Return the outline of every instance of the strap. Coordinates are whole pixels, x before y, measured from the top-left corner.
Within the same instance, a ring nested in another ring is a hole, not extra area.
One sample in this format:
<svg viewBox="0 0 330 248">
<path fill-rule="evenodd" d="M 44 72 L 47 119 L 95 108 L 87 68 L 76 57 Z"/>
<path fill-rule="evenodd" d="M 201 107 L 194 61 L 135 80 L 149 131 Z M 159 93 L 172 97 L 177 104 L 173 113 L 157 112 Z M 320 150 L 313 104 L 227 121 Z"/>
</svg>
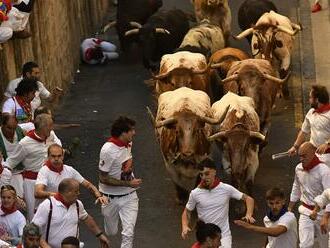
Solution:
<svg viewBox="0 0 330 248">
<path fill-rule="evenodd" d="M 79 204 L 77 200 L 76 203 L 76 207 L 78 219 L 77 227 L 76 238 L 80 239 L 79 238 Z"/>
<path fill-rule="evenodd" d="M 53 206 L 51 198 L 48 198 L 50 202 L 50 208 L 48 218 L 46 233 L 46 242 L 48 243 L 49 236 L 49 232 L 50 228 L 51 220 L 53 208 Z"/>
<path fill-rule="evenodd" d="M 8 156 L 7 153 L 5 145 L 3 139 L 2 135 L 0 135 L 0 146 L 1 150 L 4 160 L 6 160 Z"/>
<path fill-rule="evenodd" d="M 19 126 L 17 126 L 16 131 L 18 141 L 19 141 L 25 137 L 23 129 Z"/>
</svg>

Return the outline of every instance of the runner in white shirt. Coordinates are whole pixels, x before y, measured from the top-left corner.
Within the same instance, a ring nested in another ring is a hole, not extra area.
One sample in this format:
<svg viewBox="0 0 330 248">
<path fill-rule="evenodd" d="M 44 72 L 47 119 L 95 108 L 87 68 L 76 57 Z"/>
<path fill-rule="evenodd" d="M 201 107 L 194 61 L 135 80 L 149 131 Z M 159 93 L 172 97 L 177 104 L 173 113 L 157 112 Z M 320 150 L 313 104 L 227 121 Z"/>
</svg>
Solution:
<svg viewBox="0 0 330 248">
<path fill-rule="evenodd" d="M 97 200 L 95 201 L 104 204 L 108 204 L 108 199 L 100 193 L 94 185 L 88 181 L 83 178 L 79 172 L 70 166 L 63 164 L 64 154 L 63 148 L 57 144 L 51 144 L 48 149 L 48 159 L 45 164 L 40 170 L 35 184 L 35 197 L 41 199 L 47 198 L 55 195 L 58 189 L 58 186 L 62 180 L 66 178 L 70 178 L 74 179 L 80 183 L 84 187 L 91 191 Z"/>
<path fill-rule="evenodd" d="M 313 247 L 314 243 L 314 238 L 315 236 L 320 248 L 328 248 L 328 241 L 329 237 L 328 233 L 322 234 L 320 223 L 323 214 L 323 220 L 322 218 L 323 225 L 328 222 L 329 216 L 322 211 L 320 213 L 317 217 L 316 221 L 312 221 L 309 217 L 314 208 L 314 198 L 322 193 L 325 189 L 330 188 L 330 170 L 328 166 L 320 161 L 315 154 L 316 148 L 309 142 L 305 142 L 300 147 L 298 153 L 301 163 L 298 164 L 295 171 L 295 177 L 290 198 L 288 209 L 291 213 L 297 201 L 302 202 L 298 209 L 300 214 L 299 221 L 299 230 L 300 248 L 306 248 Z M 330 212 L 330 205 L 326 205 L 326 212 Z"/>
<path fill-rule="evenodd" d="M 92 38 L 88 38 L 83 41 L 81 45 L 82 60 L 86 63 L 91 64 L 95 64 L 104 63 L 107 59 L 109 60 L 116 59 L 120 56 L 119 55 L 116 51 L 116 46 L 109 42 L 101 40 L 102 39 Z"/>
<path fill-rule="evenodd" d="M 111 128 L 111 134 L 112 136 L 103 146 L 100 153 L 99 170 L 99 189 L 101 193 L 109 198 L 110 203 L 102 206 L 102 214 L 104 217 L 104 224 L 106 233 L 110 235 L 115 235 L 118 231 L 118 223 L 120 218 L 122 225 L 122 237 L 121 248 L 133 248 L 134 230 L 138 213 L 138 202 L 139 200 L 136 191 L 142 184 L 142 180 L 134 177 L 133 170 L 131 148 L 133 136 L 135 135 L 135 121 L 123 116 L 116 119 Z"/>
<path fill-rule="evenodd" d="M 250 224 L 241 220 L 233 221 L 238 225 L 243 227 L 249 230 L 257 232 L 263 234 L 268 235 L 266 244 L 267 244 L 266 248 L 297 248 L 297 241 L 298 237 L 297 232 L 297 221 L 294 214 L 287 211 L 286 202 L 284 193 L 281 189 L 277 188 L 273 188 L 268 190 L 266 194 L 267 210 L 267 214 L 264 218 L 264 223 L 265 227 Z"/>
<path fill-rule="evenodd" d="M 36 204 L 34 196 L 34 188 L 38 173 L 44 164 L 47 157 L 47 150 L 50 144 L 45 142 L 50 133 L 53 128 L 53 122 L 51 116 L 46 114 L 40 114 L 35 120 L 35 125 L 36 129 L 28 133 L 27 136 L 22 139 L 12 155 L 7 158 L 5 165 L 9 168 L 14 169 L 21 161 L 24 166 L 23 179 L 24 177 L 24 197 L 27 204 L 28 218 L 30 221 L 33 216 Z"/>
<path fill-rule="evenodd" d="M 25 218 L 21 212 L 17 209 L 16 204 L 16 199 L 17 195 L 14 187 L 10 185 L 6 185 L 1 187 L 1 198 L 0 221 L 0 239 L 10 243 L 12 245 L 16 245 L 21 243 L 21 237 L 23 233 L 23 227 L 25 226 L 26 222 Z"/>
<path fill-rule="evenodd" d="M 31 103 L 32 110 L 32 114 L 41 104 L 41 99 L 46 99 L 50 101 L 50 102 L 54 102 L 57 101 L 62 91 L 59 87 L 56 87 L 52 94 L 47 88 L 46 88 L 42 82 L 40 82 L 40 74 L 41 72 L 39 66 L 34 62 L 31 61 L 24 64 L 22 70 L 22 76 L 13 80 L 8 83 L 5 93 L 4 92 L 5 97 L 10 98 L 16 96 L 16 90 L 15 90 L 20 82 L 21 82 L 23 78 L 34 78 L 37 80 L 37 84 L 38 88 L 33 99 Z"/>
<path fill-rule="evenodd" d="M 189 222 L 191 216 L 191 212 L 196 208 L 199 220 L 203 221 L 205 223 L 213 223 L 220 227 L 221 231 L 221 248 L 232 248 L 232 238 L 229 223 L 229 219 L 228 215 L 229 209 L 229 203 L 230 199 L 242 200 L 245 201 L 246 207 L 246 214 L 243 219 L 250 223 L 256 222 L 252 216 L 254 208 L 254 199 L 247 195 L 239 191 L 235 188 L 228 184 L 222 183 L 216 176 L 216 167 L 213 160 L 207 158 L 200 163 L 201 170 L 200 172 L 202 180 L 198 187 L 191 191 L 188 201 L 182 215 L 182 238 L 185 239 L 189 231 L 190 231 Z"/>
<path fill-rule="evenodd" d="M 11 156 L 18 145 L 19 141 L 24 138 L 24 134 L 22 129 L 18 125 L 17 121 L 15 117 L 10 115 L 3 115 L 2 120 L 2 124 L 0 130 L 0 149 L 2 153 L 4 161 L 6 160 L 8 156 Z M 16 190 L 17 195 L 21 198 L 23 198 L 23 178 L 22 173 L 24 168 L 22 164 L 19 164 L 12 172 L 12 176 L 10 180 L 11 181 L 5 184 L 11 184 Z"/>
<path fill-rule="evenodd" d="M 35 95 L 35 93 L 38 88 L 36 80 L 33 78 L 24 78 L 21 82 L 16 89 L 17 93 L 16 97 L 8 98 L 4 103 L 2 109 L 2 113 L 11 115 L 15 116 L 21 128 L 24 130 L 24 125 L 28 125 L 26 123 L 32 122 L 33 118 L 32 117 L 33 114 L 31 106 L 31 102 Z"/>
<path fill-rule="evenodd" d="M 294 144 L 288 151 L 292 155 L 297 154 L 298 149 L 303 142 L 305 142 L 306 138 L 310 135 L 310 141 L 313 146 L 317 148 L 317 153 L 322 154 L 326 152 L 330 147 L 330 112 L 329 95 L 326 87 L 319 85 L 313 85 L 311 90 L 309 94 L 309 101 L 311 108 L 306 115 L 305 119 L 299 132 Z"/>
<path fill-rule="evenodd" d="M 45 200 L 40 204 L 32 221 L 35 224 L 41 227 L 43 237 L 49 244 L 52 248 L 61 248 L 61 243 L 63 239 L 69 236 L 78 237 L 79 233 L 78 224 L 79 220 L 83 221 L 91 232 L 100 240 L 101 247 L 110 247 L 109 241 L 100 229 L 94 220 L 86 211 L 81 201 L 78 200 L 79 190 L 79 184 L 76 180 L 67 178 L 62 181 L 59 185 L 58 192 L 55 196 L 51 196 L 50 199 Z M 49 213 L 52 206 L 52 212 L 50 217 Z"/>
</svg>

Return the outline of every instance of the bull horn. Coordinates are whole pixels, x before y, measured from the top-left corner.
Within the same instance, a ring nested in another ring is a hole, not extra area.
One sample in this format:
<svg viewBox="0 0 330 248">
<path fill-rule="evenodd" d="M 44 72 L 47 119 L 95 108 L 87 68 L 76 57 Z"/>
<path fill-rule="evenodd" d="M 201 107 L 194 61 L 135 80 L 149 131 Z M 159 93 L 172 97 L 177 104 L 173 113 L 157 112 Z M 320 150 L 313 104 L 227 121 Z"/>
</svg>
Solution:
<svg viewBox="0 0 330 248">
<path fill-rule="evenodd" d="M 207 138 L 208 141 L 213 141 L 220 137 L 226 137 L 227 133 L 227 131 L 222 131 L 218 132 L 208 137 Z"/>
<path fill-rule="evenodd" d="M 191 71 L 195 74 L 203 74 L 207 72 L 208 68 L 208 67 L 203 68 L 205 69 L 194 69 Z"/>
<path fill-rule="evenodd" d="M 293 31 L 286 27 L 279 25 L 277 27 L 278 30 L 288 34 L 292 36 L 294 36 L 298 31 L 299 30 Z"/>
<path fill-rule="evenodd" d="M 232 75 L 228 77 L 224 78 L 226 79 L 221 80 L 223 84 L 224 83 L 231 81 L 234 81 L 238 79 L 239 75 L 237 74 L 233 74 L 235 75 Z"/>
<path fill-rule="evenodd" d="M 157 80 L 166 78 L 168 76 L 169 72 L 170 71 L 160 74 L 156 75 L 152 75 L 152 78 Z"/>
<path fill-rule="evenodd" d="M 288 72 L 285 78 L 283 79 L 278 78 L 270 75 L 266 73 L 263 74 L 263 76 L 264 78 L 275 82 L 281 84 L 285 82 L 285 80 L 286 82 L 289 76 L 290 76 L 291 72 Z"/>
<path fill-rule="evenodd" d="M 239 34 L 239 35 L 233 37 L 238 40 L 242 39 L 247 36 L 251 34 L 252 33 L 254 29 L 252 28 L 248 28 L 250 29 L 247 29 Z"/>
<path fill-rule="evenodd" d="M 299 24 L 298 24 L 291 22 L 291 27 L 294 29 L 301 31 L 303 28 L 300 22 Z"/>
<path fill-rule="evenodd" d="M 224 64 L 225 66 L 225 62 L 221 62 L 219 63 L 215 63 L 210 65 L 211 68 L 214 69 L 222 67 Z"/>
<path fill-rule="evenodd" d="M 137 28 L 142 28 L 142 25 L 141 24 L 137 22 L 132 21 L 128 23 L 130 24 L 130 25 Z"/>
<path fill-rule="evenodd" d="M 251 131 L 249 131 L 251 137 L 254 137 L 259 139 L 263 141 L 265 140 L 265 136 L 259 132 Z"/>
<path fill-rule="evenodd" d="M 150 118 L 150 122 L 151 121 L 153 126 L 155 127 L 155 118 L 150 109 L 149 106 L 146 106 L 147 112 Z"/>
<path fill-rule="evenodd" d="M 134 28 L 136 29 L 132 29 L 130 30 L 125 32 L 125 36 L 128 36 L 134 34 L 138 34 L 140 29 L 138 28 Z"/>
<path fill-rule="evenodd" d="M 214 118 L 203 116 L 205 117 L 201 117 L 202 120 L 209 124 L 213 124 L 214 125 L 222 123 L 222 122 L 225 118 L 230 107 L 230 105 L 228 105 L 222 115 L 218 120 Z"/>
<path fill-rule="evenodd" d="M 157 33 L 161 33 L 170 35 L 170 33 L 167 29 L 161 28 L 155 28 L 155 32 Z"/>
<path fill-rule="evenodd" d="M 110 22 L 103 27 L 102 32 L 103 33 L 104 33 L 109 29 L 115 26 L 116 26 L 117 22 L 115 21 L 111 21 L 113 22 Z"/>
<path fill-rule="evenodd" d="M 177 122 L 177 121 L 173 116 L 172 118 L 168 118 L 168 119 L 162 121 L 156 122 L 155 127 L 155 128 L 159 128 L 165 125 L 171 124 Z"/>
</svg>

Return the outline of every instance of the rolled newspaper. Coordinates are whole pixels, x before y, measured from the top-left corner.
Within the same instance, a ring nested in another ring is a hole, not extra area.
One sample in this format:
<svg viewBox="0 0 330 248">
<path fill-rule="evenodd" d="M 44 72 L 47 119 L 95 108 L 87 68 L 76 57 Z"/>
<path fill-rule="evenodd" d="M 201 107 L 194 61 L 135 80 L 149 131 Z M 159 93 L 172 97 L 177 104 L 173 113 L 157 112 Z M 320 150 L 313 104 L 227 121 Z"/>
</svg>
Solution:
<svg viewBox="0 0 330 248">
<path fill-rule="evenodd" d="M 274 160 L 289 156 L 291 154 L 288 152 L 284 152 L 280 153 L 274 154 L 272 156 L 272 160 Z"/>
</svg>

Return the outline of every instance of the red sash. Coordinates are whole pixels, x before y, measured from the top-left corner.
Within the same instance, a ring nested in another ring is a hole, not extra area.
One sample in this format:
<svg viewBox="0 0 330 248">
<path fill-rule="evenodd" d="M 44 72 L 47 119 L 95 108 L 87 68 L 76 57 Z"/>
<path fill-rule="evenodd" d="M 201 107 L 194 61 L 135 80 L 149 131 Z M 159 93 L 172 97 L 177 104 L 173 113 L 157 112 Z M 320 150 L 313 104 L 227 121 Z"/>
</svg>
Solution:
<svg viewBox="0 0 330 248">
<path fill-rule="evenodd" d="M 125 147 L 127 148 L 132 146 L 128 143 L 126 143 L 122 141 L 118 138 L 114 137 L 112 137 L 108 139 L 108 143 L 109 142 L 113 143 L 119 147 Z"/>
<path fill-rule="evenodd" d="M 29 121 L 32 119 L 32 111 L 31 104 L 26 102 L 21 96 L 15 96 L 15 98 L 17 102 L 21 107 L 24 111 L 27 116 Z M 16 113 L 15 114 L 16 116 Z"/>
<path fill-rule="evenodd" d="M 48 160 L 45 162 L 45 166 L 47 166 L 50 170 L 59 174 L 61 174 L 61 173 L 63 170 L 63 164 L 61 164 L 58 168 L 54 166 L 53 165 L 50 160 Z"/>
<path fill-rule="evenodd" d="M 36 180 L 38 175 L 38 172 L 36 172 L 25 170 L 27 171 L 23 171 L 23 174 L 22 172 L 23 178 L 24 178 L 32 180 Z"/>
<path fill-rule="evenodd" d="M 320 113 L 318 114 L 326 112 L 330 110 L 330 104 L 328 103 L 329 104 L 325 104 L 318 108 L 313 111 L 313 115 L 315 113 Z"/>
</svg>

